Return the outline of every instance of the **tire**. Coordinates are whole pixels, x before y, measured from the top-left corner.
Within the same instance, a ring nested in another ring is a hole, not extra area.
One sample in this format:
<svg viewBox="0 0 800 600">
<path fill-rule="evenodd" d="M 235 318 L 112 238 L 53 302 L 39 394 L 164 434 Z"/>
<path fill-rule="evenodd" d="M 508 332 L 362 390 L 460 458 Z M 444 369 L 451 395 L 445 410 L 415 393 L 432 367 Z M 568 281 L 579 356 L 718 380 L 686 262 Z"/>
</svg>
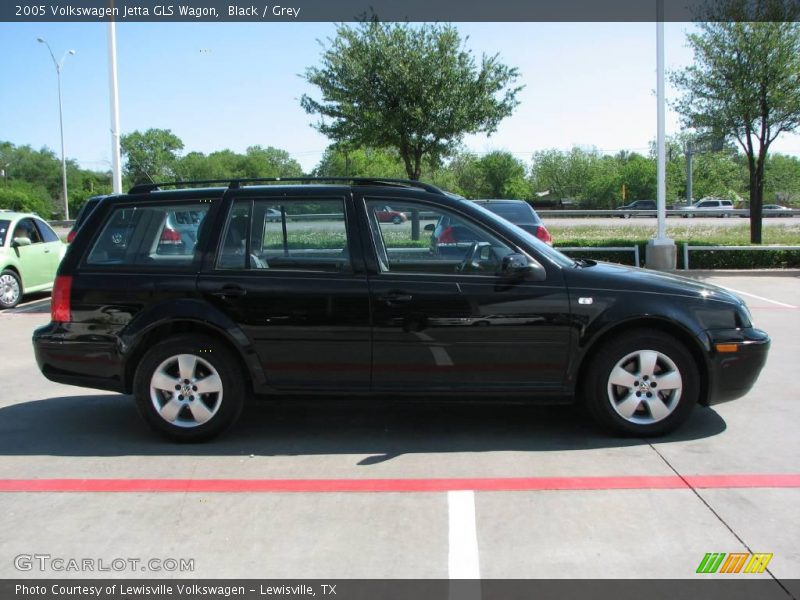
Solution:
<svg viewBox="0 0 800 600">
<path fill-rule="evenodd" d="M 159 433 L 176 442 L 199 442 L 211 439 L 232 425 L 238 418 L 244 405 L 245 391 L 243 372 L 237 357 L 214 337 L 186 334 L 166 339 L 152 347 L 142 358 L 137 368 L 134 380 L 134 396 L 140 413 L 148 424 Z M 210 391 L 203 394 L 203 386 Z M 203 382 L 204 386 L 192 385 Z"/>
<path fill-rule="evenodd" d="M 631 214 L 627 213 L 623 215 L 624 220 L 625 219 L 629 219 L 631 218 Z"/>
<path fill-rule="evenodd" d="M 622 335 L 604 344 L 594 352 L 582 386 L 584 404 L 594 419 L 604 427 L 624 436 L 648 437 L 662 435 L 675 429 L 687 419 L 698 400 L 700 376 L 694 359 L 686 347 L 672 336 L 654 330 L 637 330 Z"/>
<path fill-rule="evenodd" d="M 399 216 L 394 216 L 392 219 L 392 223 L 396 225 L 398 225 L 402 223 L 403 221 L 401 217 Z"/>
<path fill-rule="evenodd" d="M 0 275 L 0 310 L 13 308 L 18 305 L 22 298 L 23 294 L 23 287 L 19 275 L 14 271 L 10 269 L 4 269 Z"/>
</svg>

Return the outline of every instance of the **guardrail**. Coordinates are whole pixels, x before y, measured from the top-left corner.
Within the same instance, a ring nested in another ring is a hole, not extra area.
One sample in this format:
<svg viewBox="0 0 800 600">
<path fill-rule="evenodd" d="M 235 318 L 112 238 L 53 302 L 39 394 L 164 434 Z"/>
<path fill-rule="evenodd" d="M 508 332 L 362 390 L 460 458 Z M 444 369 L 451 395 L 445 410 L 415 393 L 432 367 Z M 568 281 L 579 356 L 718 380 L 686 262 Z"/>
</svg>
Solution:
<svg viewBox="0 0 800 600">
<path fill-rule="evenodd" d="M 706 246 L 690 245 L 684 242 L 683 249 L 683 270 L 689 270 L 689 252 L 697 250 L 704 251 L 725 251 L 748 250 L 764 251 L 771 250 L 779 250 L 800 251 L 800 246 L 782 245 L 752 245 L 746 246 L 742 245 L 736 246 L 726 246 L 710 245 Z"/>
<path fill-rule="evenodd" d="M 604 209 L 588 210 L 565 209 L 536 209 L 537 214 L 541 217 L 616 217 L 620 218 L 637 217 L 657 217 L 657 211 L 633 209 L 629 210 Z M 692 210 L 685 208 L 666 209 L 666 217 L 749 217 L 750 213 L 749 209 L 714 209 Z M 769 218 L 784 216 L 784 212 L 778 213 L 765 213 L 762 218 Z M 800 210 L 792 209 L 785 214 L 790 217 L 800 216 Z"/>
<path fill-rule="evenodd" d="M 640 254 L 638 244 L 630 247 L 627 246 L 623 247 L 570 247 L 556 246 L 555 249 L 561 252 L 572 252 L 576 251 L 593 252 L 620 251 L 634 252 L 635 267 L 640 265 Z"/>
</svg>

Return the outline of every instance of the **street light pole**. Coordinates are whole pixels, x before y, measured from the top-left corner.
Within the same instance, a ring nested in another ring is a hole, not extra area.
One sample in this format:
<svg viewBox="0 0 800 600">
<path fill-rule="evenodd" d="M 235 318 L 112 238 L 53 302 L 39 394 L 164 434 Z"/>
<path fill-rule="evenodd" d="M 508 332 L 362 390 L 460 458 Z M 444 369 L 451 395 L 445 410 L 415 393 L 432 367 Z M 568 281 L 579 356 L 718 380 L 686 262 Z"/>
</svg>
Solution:
<svg viewBox="0 0 800 600">
<path fill-rule="evenodd" d="M 37 38 L 37 41 L 46 45 L 56 69 L 58 86 L 59 114 L 62 173 L 62 190 L 64 202 L 64 219 L 69 221 L 69 212 L 67 182 L 63 124 L 63 109 L 61 83 L 61 73 L 64 62 L 67 56 L 76 54 L 75 50 L 69 50 L 65 52 L 60 61 L 57 61 L 48 42 L 42 38 Z"/>
</svg>

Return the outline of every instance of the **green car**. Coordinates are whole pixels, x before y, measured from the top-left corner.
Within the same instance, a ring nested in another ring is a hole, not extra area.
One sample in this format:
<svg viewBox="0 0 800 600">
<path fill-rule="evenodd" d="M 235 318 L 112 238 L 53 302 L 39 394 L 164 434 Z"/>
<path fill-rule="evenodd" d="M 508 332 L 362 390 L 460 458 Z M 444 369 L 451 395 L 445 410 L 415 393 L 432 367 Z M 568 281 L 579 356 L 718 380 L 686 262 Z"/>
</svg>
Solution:
<svg viewBox="0 0 800 600">
<path fill-rule="evenodd" d="M 0 310 L 14 307 L 18 304 L 24 294 L 45 291 L 52 289 L 58 267 L 66 251 L 66 246 L 48 224 L 36 215 L 0 210 Z"/>
</svg>

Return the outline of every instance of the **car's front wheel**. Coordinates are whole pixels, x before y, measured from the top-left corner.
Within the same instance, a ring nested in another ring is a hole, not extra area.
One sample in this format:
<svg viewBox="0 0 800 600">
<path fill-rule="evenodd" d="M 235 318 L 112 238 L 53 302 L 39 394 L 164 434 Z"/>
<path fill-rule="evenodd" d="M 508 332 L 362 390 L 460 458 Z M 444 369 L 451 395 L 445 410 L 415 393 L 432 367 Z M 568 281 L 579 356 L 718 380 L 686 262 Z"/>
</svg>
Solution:
<svg viewBox="0 0 800 600">
<path fill-rule="evenodd" d="M 606 343 L 594 353 L 583 383 L 584 401 L 592 416 L 602 425 L 624 435 L 647 436 L 660 435 L 673 430 L 687 419 L 699 396 L 699 373 L 692 355 L 678 340 L 659 331 L 637 330 L 628 333 Z"/>
<path fill-rule="evenodd" d="M 158 432 L 175 441 L 182 442 L 198 442 L 213 438 L 235 422 L 242 410 L 245 394 L 242 372 L 238 360 L 228 348 L 212 337 L 188 334 L 170 338 L 153 346 L 143 357 L 137 369 L 134 382 L 134 394 L 139 411 L 147 422 Z"/>
<path fill-rule="evenodd" d="M 5 269 L 0 274 L 0 310 L 12 308 L 16 306 L 20 301 L 22 297 L 22 285 L 19 276 L 13 270 Z"/>
</svg>

